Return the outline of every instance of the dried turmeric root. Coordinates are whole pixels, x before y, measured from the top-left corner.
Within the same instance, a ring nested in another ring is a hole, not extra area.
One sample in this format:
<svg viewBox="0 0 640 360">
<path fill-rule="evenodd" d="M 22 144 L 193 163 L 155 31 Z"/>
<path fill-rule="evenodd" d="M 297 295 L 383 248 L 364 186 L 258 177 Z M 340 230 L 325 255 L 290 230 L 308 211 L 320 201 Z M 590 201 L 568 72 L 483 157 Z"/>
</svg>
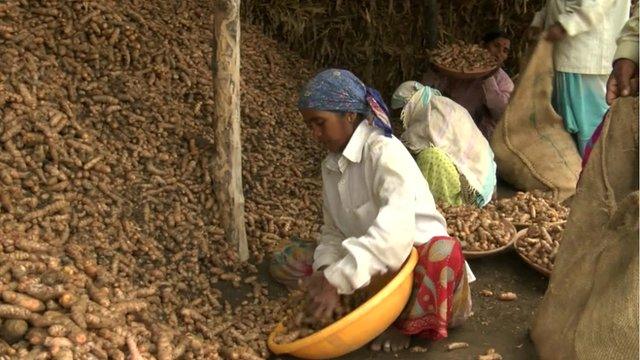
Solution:
<svg viewBox="0 0 640 360">
<path fill-rule="evenodd" d="M 41 301 L 30 296 L 15 292 L 13 291 L 7 290 L 2 292 L 2 299 L 7 303 L 15 305 L 20 306 L 33 312 L 43 312 L 46 308 L 45 304 Z"/>
<path fill-rule="evenodd" d="M 18 319 L 8 319 L 10 320 L 5 320 L 0 328 L 0 338 L 10 344 L 20 341 L 24 337 L 28 330 L 28 325 L 26 321 Z"/>
</svg>

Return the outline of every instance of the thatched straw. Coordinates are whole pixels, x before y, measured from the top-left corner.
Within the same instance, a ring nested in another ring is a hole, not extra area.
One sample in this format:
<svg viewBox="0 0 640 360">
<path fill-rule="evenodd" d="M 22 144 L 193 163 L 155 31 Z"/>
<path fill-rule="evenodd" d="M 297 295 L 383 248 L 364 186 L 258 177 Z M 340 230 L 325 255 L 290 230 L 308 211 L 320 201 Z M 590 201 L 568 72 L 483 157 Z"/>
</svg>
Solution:
<svg viewBox="0 0 640 360">
<path fill-rule="evenodd" d="M 485 31 L 499 27 L 512 37 L 513 55 L 506 67 L 513 73 L 524 48 L 523 34 L 531 20 L 534 12 L 542 6 L 543 0 L 513 0 L 508 2 L 503 0 L 454 0 L 442 3 L 440 11 L 436 0 L 419 1 L 415 0 L 324 1 L 318 0 L 265 0 L 261 1 L 242 1 L 242 11 L 244 20 L 261 26 L 265 32 L 280 40 L 314 62 L 320 67 L 343 67 L 352 71 L 366 82 L 372 84 L 388 96 L 398 84 L 405 80 L 421 78 L 428 65 L 427 50 L 436 46 L 438 41 L 463 40 L 476 43 Z"/>
</svg>

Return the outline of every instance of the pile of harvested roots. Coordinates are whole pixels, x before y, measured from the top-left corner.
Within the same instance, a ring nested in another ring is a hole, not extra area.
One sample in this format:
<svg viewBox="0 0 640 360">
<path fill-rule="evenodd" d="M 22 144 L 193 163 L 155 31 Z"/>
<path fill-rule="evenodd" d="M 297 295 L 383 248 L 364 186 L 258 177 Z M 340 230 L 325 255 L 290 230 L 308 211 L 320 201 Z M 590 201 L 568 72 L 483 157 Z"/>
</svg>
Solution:
<svg viewBox="0 0 640 360">
<path fill-rule="evenodd" d="M 509 222 L 504 219 L 498 212 L 479 208 L 471 205 L 464 205 L 460 206 L 441 206 L 440 210 L 446 219 L 449 235 L 458 238 L 464 251 L 487 251 L 499 248 L 508 244 L 513 238 L 515 234 L 514 229 Z"/>
<path fill-rule="evenodd" d="M 564 225 L 556 225 L 545 226 L 535 225 L 529 227 L 525 236 L 517 241 L 516 246 L 516 250 L 523 256 L 535 264 L 550 272 L 553 270 L 555 258 L 561 242 L 564 229 Z"/>
<path fill-rule="evenodd" d="M 0 171 L 0 355 L 37 358 L 166 359 L 255 359 L 268 357 L 265 340 L 282 310 L 281 302 L 270 299 L 254 265 L 238 265 L 235 253 L 224 240 L 210 176 L 215 142 L 212 136 L 213 88 L 211 73 L 213 1 L 33 1 L 13 0 L 0 3 Z M 309 239 L 318 229 L 320 202 L 319 160 L 323 153 L 306 137 L 306 129 L 296 113 L 294 103 L 299 86 L 309 77 L 308 64 L 249 27 L 243 27 L 242 62 L 243 169 L 248 237 L 254 264 L 260 261 L 278 241 L 293 234 Z M 221 297 L 221 288 L 225 286 L 238 288 L 247 295 L 232 305 Z"/>
<path fill-rule="evenodd" d="M 326 327 L 339 320 L 354 310 L 367 300 L 367 295 L 366 291 L 360 290 L 351 295 L 340 295 L 340 303 L 333 311 L 330 316 L 318 320 L 311 315 L 312 309 L 307 301 L 303 298 L 303 294 L 294 294 L 289 298 L 285 313 L 286 317 L 284 323 L 284 331 L 278 334 L 274 339 L 276 343 L 283 344 L 289 343 L 308 336 Z"/>
<path fill-rule="evenodd" d="M 454 43 L 441 45 L 430 53 L 431 62 L 445 68 L 461 73 L 471 73 L 489 70 L 497 67 L 498 65 L 496 58 L 484 48 L 476 44 L 470 44 L 463 42 L 456 42 Z"/>
<path fill-rule="evenodd" d="M 514 225 L 523 226 L 529 226 L 535 224 L 564 224 L 569 214 L 569 208 L 555 201 L 549 196 L 541 192 L 533 191 L 535 192 L 518 192 L 515 197 L 502 199 L 490 203 L 486 208 L 503 214 L 507 220 L 511 221 Z"/>
</svg>

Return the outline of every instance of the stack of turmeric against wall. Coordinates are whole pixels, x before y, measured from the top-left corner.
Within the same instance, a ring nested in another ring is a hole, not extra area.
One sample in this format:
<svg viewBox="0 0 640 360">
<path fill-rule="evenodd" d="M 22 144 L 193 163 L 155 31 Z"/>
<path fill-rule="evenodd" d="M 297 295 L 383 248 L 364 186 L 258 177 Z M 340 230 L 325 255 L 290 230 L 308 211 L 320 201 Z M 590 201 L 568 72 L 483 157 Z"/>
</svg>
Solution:
<svg viewBox="0 0 640 360">
<path fill-rule="evenodd" d="M 265 358 L 268 354 L 265 341 L 282 304 L 268 299 L 265 285 L 257 280 L 255 266 L 238 264 L 234 251 L 225 244 L 218 222 L 210 174 L 215 139 L 211 135 L 213 87 L 210 68 L 213 12 L 211 2 L 9 1 L 0 5 L 0 139 L 0 353 L 21 358 L 49 354 L 61 359 L 92 354 L 98 358 L 123 359 L 130 354 L 161 359 L 196 358 Z M 247 210 L 247 227 L 253 260 L 260 261 L 277 242 L 294 234 L 309 239 L 318 228 L 320 203 L 319 152 L 305 137 L 305 130 L 293 107 L 298 87 L 307 77 L 311 67 L 249 27 L 243 27 L 243 168 Z M 247 295 L 242 304 L 227 304 L 217 287 L 221 281 L 243 289 Z"/>
</svg>

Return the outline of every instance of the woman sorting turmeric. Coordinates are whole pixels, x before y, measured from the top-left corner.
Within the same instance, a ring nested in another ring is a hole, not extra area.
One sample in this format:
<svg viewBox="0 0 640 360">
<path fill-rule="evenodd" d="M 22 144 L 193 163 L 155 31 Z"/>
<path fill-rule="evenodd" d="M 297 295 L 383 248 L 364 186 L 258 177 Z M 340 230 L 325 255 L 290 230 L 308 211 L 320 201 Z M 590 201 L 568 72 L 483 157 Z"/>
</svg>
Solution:
<svg viewBox="0 0 640 360">
<path fill-rule="evenodd" d="M 429 185 L 432 195 L 438 204 L 457 205 L 467 204 L 482 207 L 492 199 L 496 185 L 496 166 L 493 152 L 488 142 L 482 134 L 465 108 L 444 96 L 437 90 L 413 81 L 406 81 L 397 88 L 393 95 L 391 104 L 393 109 L 402 109 L 401 118 L 404 129 L 401 139 L 405 146 L 415 155 L 418 165 Z"/>
<path fill-rule="evenodd" d="M 435 340 L 447 337 L 447 329 L 460 324 L 469 316 L 471 308 L 469 282 L 475 280 L 464 260 L 459 240 L 448 236 L 445 220 L 437 210 L 427 182 L 410 154 L 400 141 L 392 135 L 387 108 L 377 91 L 364 85 L 356 76 L 346 70 L 330 69 L 317 74 L 304 88 L 298 103 L 299 109 L 314 138 L 330 152 L 322 163 L 323 195 L 323 222 L 318 246 L 314 249 L 296 242 L 290 244 L 281 252 L 275 255 L 271 265 L 271 273 L 275 278 L 291 285 L 292 275 L 291 269 L 298 269 L 297 276 L 305 278 L 308 297 L 318 318 L 332 311 L 338 302 L 340 294 L 349 294 L 368 285 L 373 277 L 399 269 L 415 245 L 419 254 L 418 264 L 414 271 L 414 286 L 409 302 L 397 322 L 370 344 L 373 350 L 396 351 L 407 348 L 412 335 Z"/>
</svg>

